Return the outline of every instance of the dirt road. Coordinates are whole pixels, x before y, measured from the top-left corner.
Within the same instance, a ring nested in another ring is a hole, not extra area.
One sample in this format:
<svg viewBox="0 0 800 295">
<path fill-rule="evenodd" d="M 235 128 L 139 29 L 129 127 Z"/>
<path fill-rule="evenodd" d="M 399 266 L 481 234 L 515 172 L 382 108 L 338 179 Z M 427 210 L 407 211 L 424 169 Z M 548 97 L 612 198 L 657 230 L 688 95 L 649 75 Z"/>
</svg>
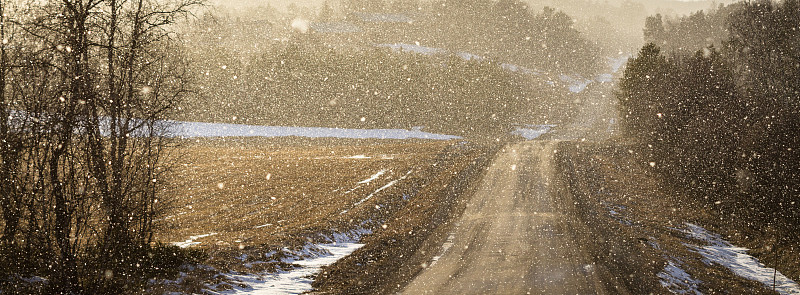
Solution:
<svg viewBox="0 0 800 295">
<path fill-rule="evenodd" d="M 480 189 L 470 200 L 464 213 L 454 227 L 438 258 L 408 284 L 403 293 L 412 294 L 604 294 L 609 286 L 603 268 L 593 265 L 589 247 L 594 243 L 588 237 L 585 224 L 581 222 L 574 206 L 575 202 L 553 168 L 553 156 L 559 140 L 581 140 L 606 137 L 613 131 L 613 107 L 605 97 L 597 95 L 584 105 L 577 120 L 545 137 L 551 140 L 529 141 L 508 146 L 497 157 L 482 181 Z"/>
<path fill-rule="evenodd" d="M 585 231 L 582 223 L 577 220 L 572 199 L 563 190 L 564 186 L 554 175 L 551 165 L 556 141 L 532 141 L 509 146 L 495 161 L 484 179 L 480 189 L 472 198 L 444 247 L 442 256 L 414 279 L 402 293 L 411 294 L 602 294 L 604 289 L 583 241 L 577 234 Z"/>
</svg>

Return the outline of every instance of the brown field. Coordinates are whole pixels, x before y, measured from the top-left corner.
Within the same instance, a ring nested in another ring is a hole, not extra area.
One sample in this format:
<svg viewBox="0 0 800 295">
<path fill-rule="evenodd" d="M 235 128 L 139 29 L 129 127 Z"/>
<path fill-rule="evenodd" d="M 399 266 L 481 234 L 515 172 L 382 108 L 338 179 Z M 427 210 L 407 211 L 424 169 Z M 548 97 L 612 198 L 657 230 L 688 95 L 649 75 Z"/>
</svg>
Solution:
<svg viewBox="0 0 800 295">
<path fill-rule="evenodd" d="M 191 241 L 200 243 L 189 246 L 205 250 L 211 257 L 202 263 L 214 267 L 215 271 L 191 271 L 179 286 L 156 286 L 153 293 L 167 290 L 197 292 L 208 286 L 227 288 L 224 284 L 236 284 L 219 276 L 217 271 L 235 271 L 253 273 L 291 267 L 281 263 L 253 263 L 237 258 L 244 254 L 257 258 L 268 252 L 286 247 L 299 247 L 308 242 L 318 242 L 321 235 L 346 231 L 361 227 L 375 232 L 361 241 L 369 245 L 353 254 L 381 247 L 382 243 L 369 242 L 397 236 L 399 228 L 427 229 L 413 232 L 416 237 L 406 251 L 413 252 L 437 226 L 448 219 L 459 195 L 450 192 L 457 187 L 463 187 L 482 171 L 478 166 L 484 164 L 488 149 L 459 141 L 310 139 L 304 138 L 219 138 L 185 141 L 179 149 L 180 156 L 169 184 L 173 210 L 161 219 L 155 239 L 163 243 L 184 242 L 195 236 L 206 235 Z M 471 169 L 470 179 L 466 179 L 462 172 Z"/>
<path fill-rule="evenodd" d="M 333 228 L 347 229 L 353 222 L 367 219 L 373 208 L 386 196 L 402 197 L 403 188 L 421 174 L 425 166 L 430 166 L 440 152 L 453 142 L 432 141 L 408 142 L 389 141 L 383 142 L 359 140 L 257 139 L 205 139 L 185 144 L 181 149 L 183 155 L 176 168 L 175 177 L 172 181 L 175 211 L 164 219 L 164 226 L 156 238 L 164 242 L 178 242 L 187 240 L 191 236 L 215 233 L 217 234 L 195 240 L 201 243 L 193 247 L 220 248 L 283 243 L 288 240 Z M 406 175 L 410 171 L 409 177 L 382 191 L 374 197 L 358 206 L 354 205 L 379 188 Z M 367 184 L 358 184 L 384 169 L 386 172 Z"/>
</svg>

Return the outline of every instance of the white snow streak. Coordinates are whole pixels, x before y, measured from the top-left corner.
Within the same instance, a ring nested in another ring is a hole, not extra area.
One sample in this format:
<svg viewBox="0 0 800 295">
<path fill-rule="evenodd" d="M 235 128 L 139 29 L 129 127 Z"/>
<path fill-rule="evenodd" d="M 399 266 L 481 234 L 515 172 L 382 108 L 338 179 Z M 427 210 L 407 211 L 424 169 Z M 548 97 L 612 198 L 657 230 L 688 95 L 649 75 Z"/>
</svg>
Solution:
<svg viewBox="0 0 800 295">
<path fill-rule="evenodd" d="M 707 264 L 715 263 L 724 266 L 736 274 L 744 278 L 760 282 L 771 289 L 773 286 L 773 275 L 775 275 L 776 286 L 775 289 L 781 294 L 790 294 L 795 295 L 800 294 L 800 285 L 785 276 L 779 272 L 776 273 L 774 269 L 766 267 L 755 258 L 746 253 L 749 249 L 734 246 L 717 234 L 709 231 L 697 225 L 690 223 L 686 223 L 687 228 L 686 232 L 690 238 L 706 242 L 710 245 L 704 246 L 693 246 L 694 250 L 703 256 Z"/>
<path fill-rule="evenodd" d="M 185 241 L 181 242 L 173 242 L 172 244 L 181 248 L 185 248 L 202 243 L 193 241 L 195 240 L 206 237 L 215 235 L 218 233 L 208 233 L 210 234 L 205 234 L 193 236 L 189 236 L 191 237 Z"/>
<path fill-rule="evenodd" d="M 345 157 L 342 159 L 371 159 L 372 157 L 364 155 L 357 155 L 353 156 Z"/>
<path fill-rule="evenodd" d="M 369 178 L 362 181 L 358 182 L 358 184 L 366 184 L 374 180 L 375 180 L 384 174 L 389 170 L 385 169 L 376 173 Z"/>
<path fill-rule="evenodd" d="M 450 233 L 450 234 L 445 242 L 442 246 L 442 248 L 440 254 L 432 258 L 432 260 L 429 266 L 430 267 L 434 266 L 439 260 L 443 256 L 444 256 L 449 249 L 454 245 L 455 236 L 454 233 Z"/>
<path fill-rule="evenodd" d="M 417 53 L 426 55 L 443 54 L 448 51 L 442 49 L 430 47 L 422 46 L 418 44 L 395 43 L 393 44 L 379 44 L 375 46 L 380 47 L 385 47 L 390 48 L 396 51 L 400 51 L 413 53 Z"/>
<path fill-rule="evenodd" d="M 410 170 L 410 171 L 400 178 L 392 181 L 385 185 L 379 188 L 375 191 L 363 199 L 354 204 L 354 206 L 357 206 L 367 201 L 373 197 L 373 196 L 381 191 L 386 189 L 392 186 L 398 182 L 405 179 L 411 174 L 413 170 Z"/>
<path fill-rule="evenodd" d="M 573 75 L 563 74 L 558 75 L 560 80 L 564 83 L 570 92 L 577 93 L 583 92 L 590 84 L 597 83 L 607 83 L 613 81 L 613 73 L 618 72 L 621 67 L 625 64 L 630 56 L 620 53 L 619 56 L 607 58 L 607 64 L 611 73 L 598 74 L 595 78 L 586 78 L 580 75 L 574 74 Z M 418 44 L 393 43 L 391 44 L 377 44 L 374 46 L 389 48 L 398 51 L 428 55 L 444 55 L 449 53 L 450 51 L 444 49 L 431 47 L 422 46 Z M 522 66 L 506 63 L 502 63 L 500 66 L 507 71 L 529 75 L 539 76 L 546 74 L 536 69 L 530 69 Z M 484 57 L 467 52 L 455 52 L 456 55 L 467 61 L 475 60 L 476 61 L 483 61 L 488 59 Z M 549 85 L 554 86 L 555 82 L 548 80 Z"/>
</svg>

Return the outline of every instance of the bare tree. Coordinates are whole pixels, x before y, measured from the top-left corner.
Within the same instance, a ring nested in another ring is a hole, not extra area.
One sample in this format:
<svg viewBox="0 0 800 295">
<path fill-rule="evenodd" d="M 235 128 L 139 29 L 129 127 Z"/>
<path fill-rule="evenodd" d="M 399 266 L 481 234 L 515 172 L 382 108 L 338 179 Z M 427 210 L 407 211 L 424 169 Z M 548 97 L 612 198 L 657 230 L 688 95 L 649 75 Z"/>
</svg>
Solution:
<svg viewBox="0 0 800 295">
<path fill-rule="evenodd" d="M 172 30 L 177 21 L 189 15 L 191 7 L 201 4 L 201 0 L 52 0 L 30 2 L 24 16 L 11 22 L 24 36 L 10 54 L 7 41 L 6 1 L 0 2 L 0 82 L 0 180 L 0 208 L 3 214 L 0 246 L 17 254 L 12 256 L 37 261 L 28 268 L 44 267 L 33 271 L 50 277 L 52 293 L 123 291 L 136 273 L 136 264 L 145 257 L 152 241 L 154 219 L 162 210 L 163 175 L 170 169 L 165 158 L 171 143 L 165 119 L 174 111 L 189 87 L 184 63 Z M 41 253 L 54 258 L 48 260 L 26 257 L 16 250 L 22 246 L 27 253 Z"/>
</svg>

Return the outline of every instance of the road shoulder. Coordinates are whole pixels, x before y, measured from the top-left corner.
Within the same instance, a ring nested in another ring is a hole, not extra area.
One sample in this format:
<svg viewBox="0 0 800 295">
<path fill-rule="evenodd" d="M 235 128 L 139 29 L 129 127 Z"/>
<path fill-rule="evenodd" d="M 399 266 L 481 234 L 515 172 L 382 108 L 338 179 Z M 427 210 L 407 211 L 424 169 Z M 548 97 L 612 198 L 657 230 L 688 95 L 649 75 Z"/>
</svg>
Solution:
<svg viewBox="0 0 800 295">
<path fill-rule="evenodd" d="M 559 169 L 566 180 L 581 215 L 595 241 L 593 254 L 598 265 L 607 269 L 627 289 L 634 294 L 660 294 L 671 293 L 694 294 L 773 294 L 771 289 L 763 283 L 744 278 L 725 266 L 725 261 L 717 261 L 709 252 L 725 250 L 727 235 L 711 234 L 717 232 L 725 233 L 724 223 L 709 209 L 681 194 L 679 190 L 666 183 L 653 171 L 648 163 L 639 163 L 636 157 L 637 147 L 633 144 L 609 141 L 602 143 L 585 143 L 565 142 L 561 144 L 557 158 Z"/>
</svg>

